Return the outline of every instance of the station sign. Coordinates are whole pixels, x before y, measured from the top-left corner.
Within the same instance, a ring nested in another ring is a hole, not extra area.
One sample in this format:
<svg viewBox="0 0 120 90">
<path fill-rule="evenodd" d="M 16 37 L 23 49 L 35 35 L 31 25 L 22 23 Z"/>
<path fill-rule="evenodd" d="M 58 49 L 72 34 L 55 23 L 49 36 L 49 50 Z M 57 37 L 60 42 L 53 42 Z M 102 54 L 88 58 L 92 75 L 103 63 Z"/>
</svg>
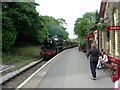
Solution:
<svg viewBox="0 0 120 90">
<path fill-rule="evenodd" d="M 120 30 L 120 26 L 108 26 L 107 25 L 106 30 L 110 31 L 111 30 Z"/>
</svg>

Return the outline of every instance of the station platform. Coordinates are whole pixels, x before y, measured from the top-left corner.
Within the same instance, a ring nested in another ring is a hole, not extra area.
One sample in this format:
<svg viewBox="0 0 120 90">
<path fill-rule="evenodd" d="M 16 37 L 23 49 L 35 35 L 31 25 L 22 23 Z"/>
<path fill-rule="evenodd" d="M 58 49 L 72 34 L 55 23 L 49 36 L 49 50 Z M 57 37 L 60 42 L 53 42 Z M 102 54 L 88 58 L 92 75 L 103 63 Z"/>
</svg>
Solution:
<svg viewBox="0 0 120 90">
<path fill-rule="evenodd" d="M 38 70 L 26 80 L 17 88 L 114 88 L 114 84 L 111 80 L 111 74 L 110 70 L 105 70 L 105 71 L 102 69 L 97 69 L 97 78 L 96 80 L 92 80 L 91 78 L 91 74 L 90 70 L 89 61 L 86 56 L 85 53 L 78 51 L 78 47 L 70 49 L 68 49 L 63 51 L 54 57 L 49 61 L 42 67 Z"/>
</svg>

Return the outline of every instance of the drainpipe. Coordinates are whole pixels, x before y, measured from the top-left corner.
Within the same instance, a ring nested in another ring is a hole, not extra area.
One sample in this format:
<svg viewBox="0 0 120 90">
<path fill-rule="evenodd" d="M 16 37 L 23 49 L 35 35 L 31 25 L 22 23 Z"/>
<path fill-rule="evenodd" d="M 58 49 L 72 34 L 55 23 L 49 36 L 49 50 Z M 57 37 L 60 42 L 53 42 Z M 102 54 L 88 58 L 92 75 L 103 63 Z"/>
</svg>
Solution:
<svg viewBox="0 0 120 90">
<path fill-rule="evenodd" d="M 98 48 L 100 51 L 99 44 L 99 30 L 97 28 L 97 38 L 98 44 Z"/>
</svg>

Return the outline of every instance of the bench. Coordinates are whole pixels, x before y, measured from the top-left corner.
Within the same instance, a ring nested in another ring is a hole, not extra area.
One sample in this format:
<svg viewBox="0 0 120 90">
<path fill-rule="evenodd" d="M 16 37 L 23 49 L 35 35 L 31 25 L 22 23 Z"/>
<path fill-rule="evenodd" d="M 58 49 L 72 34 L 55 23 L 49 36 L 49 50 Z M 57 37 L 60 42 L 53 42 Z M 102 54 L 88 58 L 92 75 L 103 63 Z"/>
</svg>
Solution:
<svg viewBox="0 0 120 90">
<path fill-rule="evenodd" d="M 106 67 L 107 68 L 112 69 L 110 70 L 114 70 L 115 69 L 115 65 L 114 67 L 111 63 L 103 63 Z"/>
<path fill-rule="evenodd" d="M 108 61 L 109 59 L 110 63 L 104 63 L 102 64 L 106 67 L 105 68 L 108 68 L 112 70 L 112 77 L 111 77 L 113 82 L 114 82 L 120 78 L 120 60 L 116 58 L 109 56 L 108 57 Z M 112 65 L 112 63 L 115 63 L 117 65 Z M 106 69 L 104 69 L 104 70 L 105 70 Z"/>
<path fill-rule="evenodd" d="M 111 69 L 112 71 L 112 76 L 114 74 L 115 70 L 115 66 L 114 66 L 110 63 L 102 63 L 104 66 L 104 72 L 106 68 L 107 69 Z"/>
</svg>

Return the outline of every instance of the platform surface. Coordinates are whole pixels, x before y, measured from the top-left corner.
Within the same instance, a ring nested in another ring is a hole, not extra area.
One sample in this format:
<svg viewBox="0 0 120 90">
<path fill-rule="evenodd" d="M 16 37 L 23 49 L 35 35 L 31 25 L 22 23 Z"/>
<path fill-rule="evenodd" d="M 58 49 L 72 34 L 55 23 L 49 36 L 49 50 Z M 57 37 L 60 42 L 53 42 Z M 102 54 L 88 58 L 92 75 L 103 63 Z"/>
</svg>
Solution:
<svg viewBox="0 0 120 90">
<path fill-rule="evenodd" d="M 111 80 L 111 74 L 109 70 L 97 69 L 97 80 L 91 80 L 91 75 L 89 61 L 86 56 L 85 53 L 78 51 L 78 50 L 77 46 L 76 48 L 69 49 L 62 52 L 58 55 L 53 58 L 48 64 L 31 78 L 23 87 L 24 88 L 114 88 L 114 84 Z"/>
</svg>

